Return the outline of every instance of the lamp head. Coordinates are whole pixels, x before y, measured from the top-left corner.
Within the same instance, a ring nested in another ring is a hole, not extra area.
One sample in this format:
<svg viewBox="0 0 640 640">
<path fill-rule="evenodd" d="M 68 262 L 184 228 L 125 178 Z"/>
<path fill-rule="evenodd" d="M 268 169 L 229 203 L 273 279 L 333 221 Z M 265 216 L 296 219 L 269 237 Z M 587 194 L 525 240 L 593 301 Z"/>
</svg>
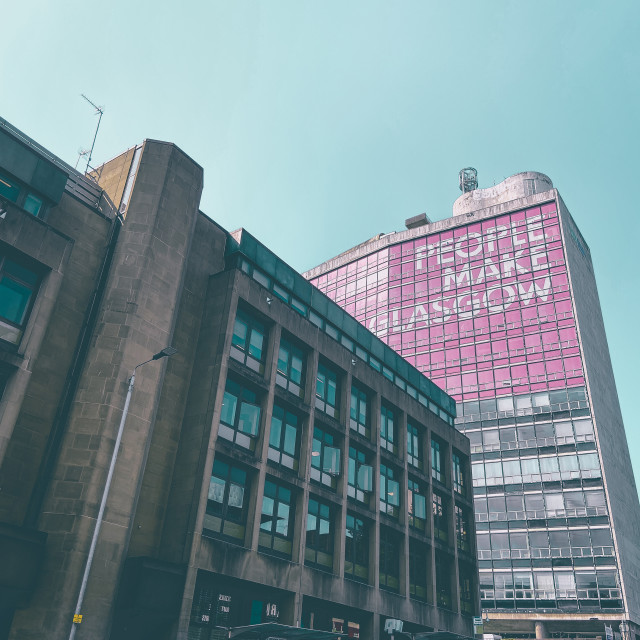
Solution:
<svg viewBox="0 0 640 640">
<path fill-rule="evenodd" d="M 168 346 L 152 356 L 152 360 L 157 360 L 165 357 L 169 357 L 177 353 L 177 349 L 171 346 Z"/>
</svg>

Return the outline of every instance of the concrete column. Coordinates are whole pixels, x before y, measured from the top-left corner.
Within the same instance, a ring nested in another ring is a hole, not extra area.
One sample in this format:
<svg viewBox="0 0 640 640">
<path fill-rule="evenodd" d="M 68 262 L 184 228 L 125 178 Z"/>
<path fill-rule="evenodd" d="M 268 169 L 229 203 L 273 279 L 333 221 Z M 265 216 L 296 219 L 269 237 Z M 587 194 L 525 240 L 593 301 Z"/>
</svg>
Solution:
<svg viewBox="0 0 640 640">
<path fill-rule="evenodd" d="M 540 640 L 548 637 L 546 625 L 543 621 L 535 621 L 535 634 L 536 640 Z"/>
</svg>

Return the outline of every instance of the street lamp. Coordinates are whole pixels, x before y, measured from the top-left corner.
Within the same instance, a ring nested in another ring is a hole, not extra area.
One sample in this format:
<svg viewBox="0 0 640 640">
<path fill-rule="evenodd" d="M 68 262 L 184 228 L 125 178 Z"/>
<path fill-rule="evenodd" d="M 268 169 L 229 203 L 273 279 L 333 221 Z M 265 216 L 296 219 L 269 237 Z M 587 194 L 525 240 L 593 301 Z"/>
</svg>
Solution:
<svg viewBox="0 0 640 640">
<path fill-rule="evenodd" d="M 128 381 L 128 390 L 112 456 L 105 485 L 88 556 L 86 562 L 82 582 L 75 609 L 73 621 L 68 640 L 74 640 L 77 625 L 82 621 L 81 610 L 99 534 L 113 474 L 119 451 L 120 444 L 127 416 L 137 369 L 150 362 L 174 355 L 178 351 L 174 347 L 168 346 L 152 356 L 152 358 L 137 365 L 134 369 Z"/>
</svg>

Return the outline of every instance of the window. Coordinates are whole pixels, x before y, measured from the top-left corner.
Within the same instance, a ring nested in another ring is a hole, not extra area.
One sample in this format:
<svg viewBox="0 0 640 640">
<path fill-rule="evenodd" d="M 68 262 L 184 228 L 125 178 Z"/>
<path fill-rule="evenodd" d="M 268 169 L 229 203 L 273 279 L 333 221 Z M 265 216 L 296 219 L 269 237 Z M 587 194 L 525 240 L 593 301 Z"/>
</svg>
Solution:
<svg viewBox="0 0 640 640">
<path fill-rule="evenodd" d="M 332 515 L 330 506 L 313 498 L 309 498 L 306 531 L 305 564 L 329 571 L 333 569 L 333 534 Z"/>
<path fill-rule="evenodd" d="M 216 459 L 213 466 L 208 493 L 208 498 L 203 528 L 204 533 L 216 535 L 241 544 L 244 542 L 247 517 L 248 495 L 248 484 L 247 473 L 241 469 Z"/>
<path fill-rule="evenodd" d="M 368 582 L 369 573 L 368 569 L 369 563 L 369 543 L 368 528 L 364 521 L 348 513 L 346 519 L 345 546 L 345 578 L 351 579 L 366 583 Z"/>
<path fill-rule="evenodd" d="M 259 537 L 259 548 L 286 557 L 291 557 L 294 522 L 294 508 L 292 490 L 266 479 L 264 489 Z"/>
<path fill-rule="evenodd" d="M 316 381 L 316 407 L 320 409 L 332 417 L 337 418 L 339 406 L 338 383 L 338 376 L 336 372 L 321 363 L 318 366 L 318 371 Z"/>
<path fill-rule="evenodd" d="M 395 415 L 393 410 L 383 404 L 381 407 L 380 442 L 381 447 L 386 449 L 393 454 L 397 454 L 397 438 L 394 425 L 395 419 Z"/>
<path fill-rule="evenodd" d="M 459 495 L 466 496 L 465 470 L 462 461 L 462 456 L 457 453 L 453 453 L 452 457 L 453 469 L 453 477 L 454 489 Z"/>
<path fill-rule="evenodd" d="M 352 384 L 351 393 L 350 418 L 350 427 L 362 435 L 368 438 L 370 437 L 369 412 L 369 403 L 367 393 L 357 386 Z"/>
<path fill-rule="evenodd" d="M 460 597 L 460 604 L 461 612 L 468 615 L 473 615 L 474 611 L 473 582 L 474 573 L 471 567 L 466 566 L 464 563 L 459 563 L 459 575 Z"/>
<path fill-rule="evenodd" d="M 255 449 L 255 439 L 259 433 L 260 417 L 261 410 L 255 393 L 228 378 L 226 385 L 221 412 L 219 431 L 220 436 L 252 451 Z"/>
<path fill-rule="evenodd" d="M 263 323 L 238 308 L 234 326 L 230 356 L 257 372 L 263 373 L 264 369 L 264 365 L 266 341 L 266 329 Z"/>
<path fill-rule="evenodd" d="M 373 489 L 373 468 L 366 463 L 366 456 L 364 452 L 354 447 L 349 447 L 348 483 L 347 490 L 347 494 L 358 501 L 368 505 L 369 503 L 369 496 Z"/>
<path fill-rule="evenodd" d="M 401 554 L 400 552 L 402 546 L 400 537 L 394 532 L 384 527 L 380 527 L 380 534 L 379 559 L 379 580 L 380 588 L 396 592 L 399 591 L 399 566 Z"/>
<path fill-rule="evenodd" d="M 408 483 L 408 506 L 409 526 L 424 532 L 426 528 L 426 517 L 427 517 L 425 492 L 421 490 L 420 485 L 415 481 L 409 478 Z"/>
<path fill-rule="evenodd" d="M 0 195 L 15 203 L 18 199 L 20 194 L 20 186 L 14 181 L 8 178 L 5 174 L 0 174 Z"/>
<path fill-rule="evenodd" d="M 388 465 L 380 464 L 380 511 L 388 515 L 397 519 L 399 514 L 399 506 L 400 502 L 398 477 L 399 473 Z"/>
<path fill-rule="evenodd" d="M 408 422 L 407 425 L 407 453 L 408 463 L 419 469 L 423 469 L 422 438 L 422 432 L 418 427 Z"/>
<path fill-rule="evenodd" d="M 433 512 L 434 534 L 435 539 L 444 542 L 448 542 L 448 527 L 446 503 L 442 496 L 435 492 L 433 492 Z"/>
<path fill-rule="evenodd" d="M 438 607 L 451 608 L 451 570 L 450 563 L 442 553 L 436 551 L 435 558 L 436 590 L 436 604 Z"/>
<path fill-rule="evenodd" d="M 298 397 L 304 396 L 304 374 L 305 360 L 303 351 L 282 337 L 280 344 L 278 355 L 276 378 L 276 384 L 288 390 Z"/>
<path fill-rule="evenodd" d="M 298 434 L 300 423 L 299 419 L 297 415 L 286 410 L 280 406 L 274 403 L 272 415 L 269 442 L 268 459 L 288 468 L 294 470 L 298 470 Z"/>
<path fill-rule="evenodd" d="M 410 596 L 423 601 L 427 601 L 427 578 L 428 574 L 427 567 L 427 553 L 428 547 L 410 538 L 409 547 L 409 586 Z"/>
<path fill-rule="evenodd" d="M 340 473 L 340 449 L 335 446 L 336 442 L 336 438 L 330 433 L 315 426 L 312 445 L 310 478 L 333 489 L 337 488 L 337 478 Z"/>
<path fill-rule="evenodd" d="M 6 257 L 0 257 L 0 339 L 8 342 L 17 345 L 21 338 L 37 291 L 39 278 L 37 274 L 18 263 Z"/>
<path fill-rule="evenodd" d="M 462 507 L 455 505 L 456 535 L 456 541 L 458 549 L 468 552 L 471 550 L 468 518 Z"/>
<path fill-rule="evenodd" d="M 37 217 L 44 213 L 44 205 L 43 200 L 28 190 L 28 188 L 20 185 L 17 181 L 3 174 L 0 174 L 0 195 L 10 201 L 15 203 L 29 213 Z"/>
<path fill-rule="evenodd" d="M 442 482 L 442 477 L 443 469 L 441 445 L 439 441 L 435 439 L 431 439 L 431 474 L 433 479 Z"/>
</svg>

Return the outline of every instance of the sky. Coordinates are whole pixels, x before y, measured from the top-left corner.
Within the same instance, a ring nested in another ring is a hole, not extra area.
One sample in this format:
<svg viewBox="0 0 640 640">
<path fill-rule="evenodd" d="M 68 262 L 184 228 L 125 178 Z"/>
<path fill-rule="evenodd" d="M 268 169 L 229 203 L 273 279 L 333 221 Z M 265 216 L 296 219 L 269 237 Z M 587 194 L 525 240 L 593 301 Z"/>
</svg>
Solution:
<svg viewBox="0 0 640 640">
<path fill-rule="evenodd" d="M 640 427 L 634 399 L 639 381 L 635 365 L 640 359 L 636 324 L 640 315 L 637 239 L 640 229 L 636 191 L 640 137 L 640 40 L 637 36 L 640 1 L 466 1 L 295 0 L 115 1 L 101 4 L 74 0 L 24 0 L 3 6 L 3 32 L 0 41 L 0 115 L 74 167 L 81 149 L 90 148 L 98 118 L 81 93 L 105 109 L 91 164 L 98 165 L 147 138 L 173 141 L 204 168 L 205 184 L 200 208 L 227 229 L 244 227 L 301 272 L 381 232 L 404 229 L 404 220 L 425 211 L 433 221 L 449 217 L 453 201 L 459 196 L 458 171 L 467 165 L 477 168 L 480 188 L 491 186 L 516 173 L 532 169 L 551 176 L 591 249 L 637 485 L 640 481 Z"/>
</svg>

